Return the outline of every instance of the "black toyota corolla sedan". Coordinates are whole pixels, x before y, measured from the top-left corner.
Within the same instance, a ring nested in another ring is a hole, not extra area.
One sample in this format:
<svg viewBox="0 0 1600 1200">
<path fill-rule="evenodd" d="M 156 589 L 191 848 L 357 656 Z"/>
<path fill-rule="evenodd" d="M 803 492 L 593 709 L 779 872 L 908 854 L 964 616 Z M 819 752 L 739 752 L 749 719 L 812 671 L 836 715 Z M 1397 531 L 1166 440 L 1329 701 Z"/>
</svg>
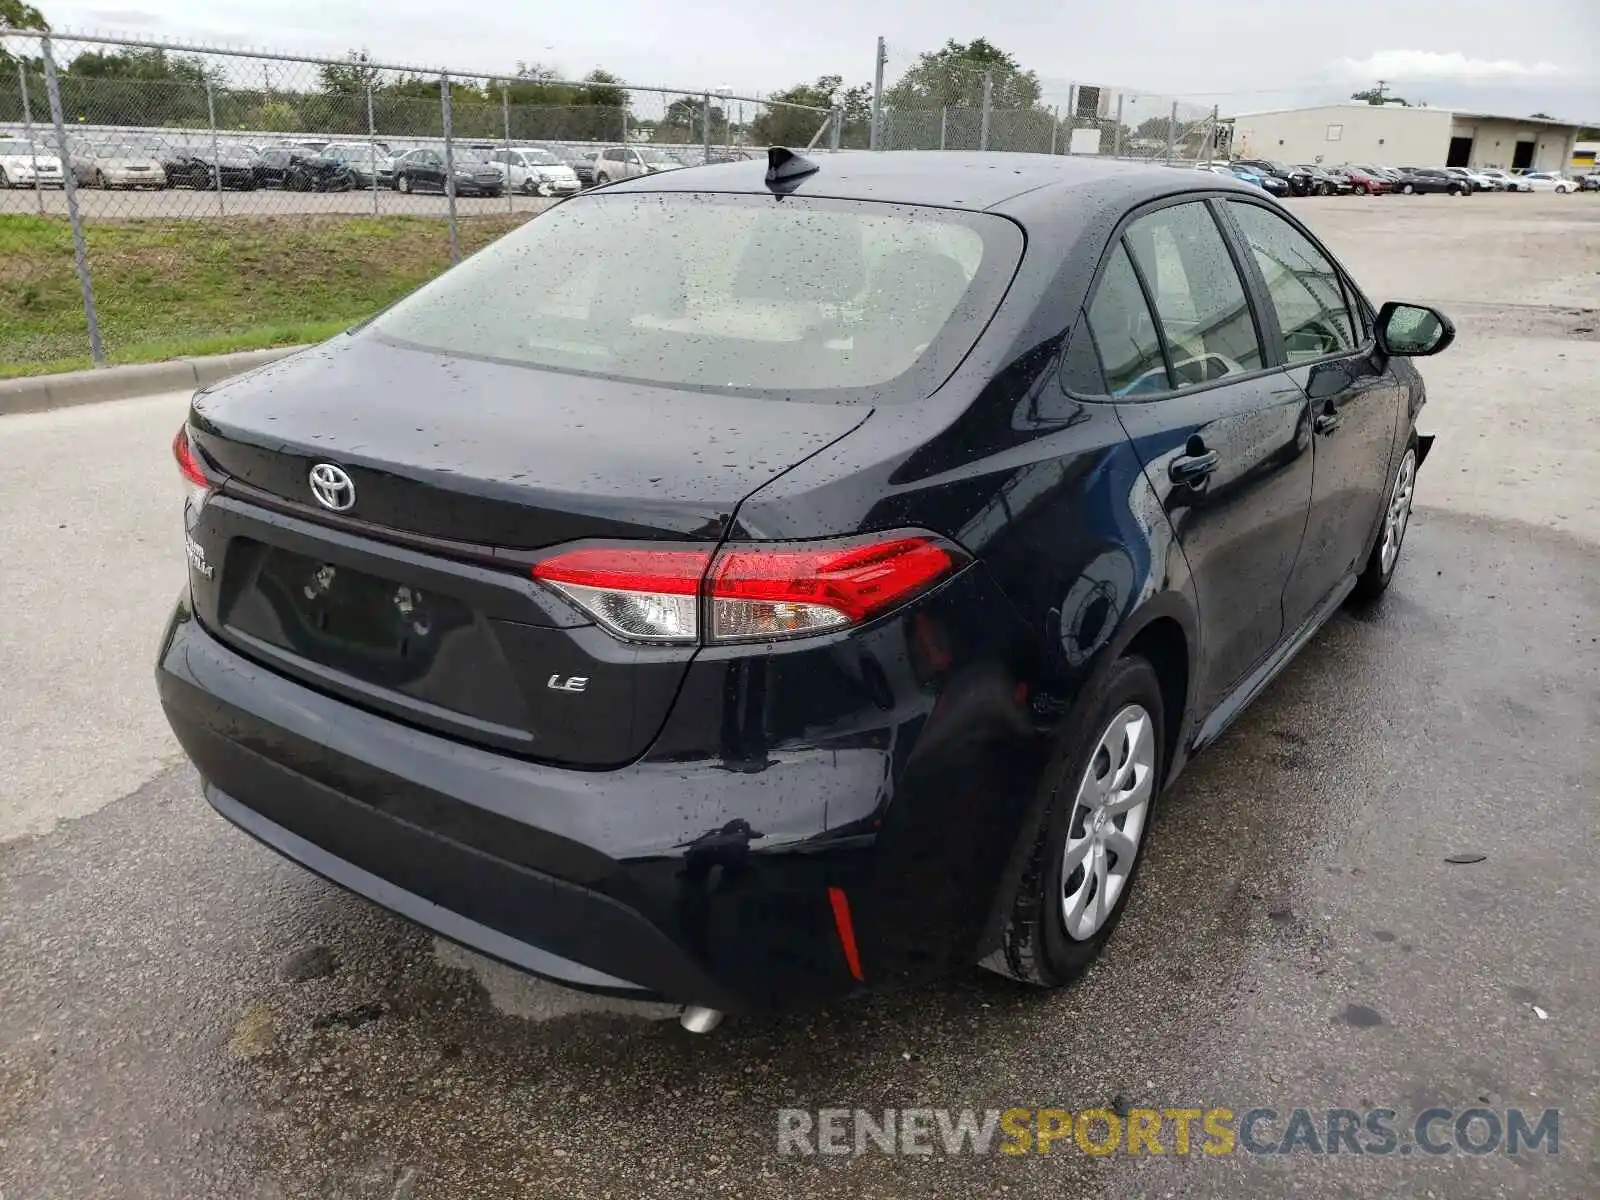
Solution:
<svg viewBox="0 0 1600 1200">
<path fill-rule="evenodd" d="M 174 448 L 185 481 L 189 583 L 159 649 L 158 682 L 166 713 L 222 816 L 308 869 L 483 953 L 573 987 L 686 1003 L 697 1021 L 918 979 L 979 962 L 1038 986 L 1066 983 L 1097 954 L 1128 902 L 1154 805 L 1189 757 L 1212 742 L 1347 599 L 1376 600 L 1395 572 L 1428 439 L 1415 428 L 1425 390 L 1408 357 L 1441 351 L 1454 336 L 1447 318 L 1419 305 L 1375 305 L 1306 228 L 1260 191 L 1215 175 L 1063 157 L 900 153 L 799 157 L 775 150 L 768 159 L 641 177 L 564 202 L 345 336 L 198 394 Z"/>
</svg>

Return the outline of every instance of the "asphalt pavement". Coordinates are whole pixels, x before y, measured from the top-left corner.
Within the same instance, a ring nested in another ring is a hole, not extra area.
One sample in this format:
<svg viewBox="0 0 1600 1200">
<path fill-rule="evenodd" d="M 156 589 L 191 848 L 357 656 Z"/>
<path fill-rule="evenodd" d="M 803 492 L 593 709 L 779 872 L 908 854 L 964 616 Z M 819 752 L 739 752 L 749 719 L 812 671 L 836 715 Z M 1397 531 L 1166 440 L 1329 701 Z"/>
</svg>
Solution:
<svg viewBox="0 0 1600 1200">
<path fill-rule="evenodd" d="M 1485 215 L 1482 247 L 1434 240 L 1391 210 L 1368 222 L 1329 204 L 1326 232 L 1375 292 L 1450 301 L 1463 319 L 1458 347 L 1427 364 L 1435 444 L 1395 584 L 1379 609 L 1340 614 L 1162 802 L 1135 899 L 1103 962 L 1069 991 L 1029 994 L 983 974 L 783 1017 L 731 1019 L 709 1038 L 684 1035 L 667 1009 L 596 1001 L 518 976 L 428 935 L 274 857 L 210 813 L 160 717 L 149 672 L 163 615 L 181 585 L 180 488 L 166 447 L 187 399 L 182 394 L 0 419 L 0 740 L 7 752 L 0 802 L 0 1196 L 32 1197 L 316 1197 L 841 1196 L 1590 1197 L 1600 1194 L 1600 1017 L 1596 1011 L 1600 916 L 1595 803 L 1600 787 L 1600 507 L 1592 464 L 1600 434 L 1590 396 L 1600 353 L 1587 313 L 1600 309 L 1596 226 L 1533 228 Z M 1232 1154 L 1088 1155 L 1066 1140 L 1048 1154 L 779 1154 L 779 1109 L 1261 1109 L 1276 1110 L 1260 1135 L 1275 1141 L 1293 1108 L 1427 1110 L 1560 1109 L 1559 1154 Z"/>
</svg>

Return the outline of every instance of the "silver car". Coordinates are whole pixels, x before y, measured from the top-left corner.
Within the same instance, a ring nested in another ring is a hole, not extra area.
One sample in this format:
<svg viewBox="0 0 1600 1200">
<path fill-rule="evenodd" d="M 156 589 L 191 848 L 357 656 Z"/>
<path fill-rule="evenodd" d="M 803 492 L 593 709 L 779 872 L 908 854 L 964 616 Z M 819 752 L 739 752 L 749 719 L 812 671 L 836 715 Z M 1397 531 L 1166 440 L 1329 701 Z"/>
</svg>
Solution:
<svg viewBox="0 0 1600 1200">
<path fill-rule="evenodd" d="M 595 184 L 600 185 L 617 180 L 683 168 L 683 163 L 659 148 L 650 146 L 631 147 L 611 146 L 602 149 L 595 161 Z"/>
<path fill-rule="evenodd" d="M 533 147 L 514 147 L 492 150 L 488 156 L 490 162 L 502 168 L 508 188 L 529 195 L 571 195 L 580 190 L 581 186 L 578 176 L 571 167 L 563 163 L 549 150 Z"/>
<path fill-rule="evenodd" d="M 77 184 L 105 189 L 124 188 L 166 188 L 166 178 L 159 158 L 134 144 L 117 142 L 96 142 L 80 145 L 72 154 L 72 166 Z"/>
</svg>

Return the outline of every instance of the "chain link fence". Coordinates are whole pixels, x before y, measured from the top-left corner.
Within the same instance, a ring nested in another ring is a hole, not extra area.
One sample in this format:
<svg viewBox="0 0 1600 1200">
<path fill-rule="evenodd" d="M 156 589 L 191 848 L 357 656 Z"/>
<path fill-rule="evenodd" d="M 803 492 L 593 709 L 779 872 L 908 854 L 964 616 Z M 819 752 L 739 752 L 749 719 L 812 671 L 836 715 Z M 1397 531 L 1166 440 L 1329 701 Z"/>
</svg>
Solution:
<svg viewBox="0 0 1600 1200">
<path fill-rule="evenodd" d="M 1171 95 L 1067 80 L 1042 79 L 1003 60 L 982 69 L 968 63 L 971 49 L 951 46 L 932 52 L 910 52 L 880 40 L 874 94 L 875 119 L 869 122 L 864 144 L 879 150 L 1008 151 L 1053 154 L 1094 155 L 1132 160 L 1194 165 L 1213 156 L 1218 125 L 1216 109 Z M 859 122 L 845 125 L 846 145 L 860 140 Z M 968 51 L 958 58 L 952 49 Z"/>
<path fill-rule="evenodd" d="M 359 54 L 330 60 L 111 38 L 6 32 L 0 43 L 0 375 L 321 339 L 368 315 L 566 195 L 616 179 L 752 155 L 768 144 L 835 146 L 840 122 L 830 110 L 733 94 L 727 89 L 637 88 L 598 71 L 577 82 L 526 71 L 497 75 L 379 63 Z"/>
</svg>

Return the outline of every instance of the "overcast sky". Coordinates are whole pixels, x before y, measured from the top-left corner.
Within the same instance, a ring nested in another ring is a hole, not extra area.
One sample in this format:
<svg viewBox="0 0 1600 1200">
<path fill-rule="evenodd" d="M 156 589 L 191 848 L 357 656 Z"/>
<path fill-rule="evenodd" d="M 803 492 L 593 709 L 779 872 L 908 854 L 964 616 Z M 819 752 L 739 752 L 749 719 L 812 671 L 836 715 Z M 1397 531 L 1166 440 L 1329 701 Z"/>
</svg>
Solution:
<svg viewBox="0 0 1600 1200">
<path fill-rule="evenodd" d="M 541 0 L 536 4 L 442 4 L 437 0 L 98 0 L 43 0 L 41 6 L 55 28 L 204 40 L 330 54 L 365 46 L 378 58 L 498 72 L 532 60 L 575 76 L 601 65 L 631 82 L 768 92 L 824 73 L 844 75 L 847 83 L 870 81 L 876 36 L 889 41 L 889 82 L 923 50 L 981 35 L 1013 53 L 1046 82 L 1046 101 L 1064 104 L 1069 80 L 1169 92 L 1238 112 L 1339 99 L 1382 76 L 1408 99 L 1524 115 L 1536 110 L 1600 123 L 1600 0 L 1530 0 L 1485 4 L 1459 0 L 1342 0 L 1324 5 L 1261 0 L 1115 0 L 1067 5 L 1022 0 L 804 0 L 786 5 L 732 4 L 711 0 Z"/>
</svg>

